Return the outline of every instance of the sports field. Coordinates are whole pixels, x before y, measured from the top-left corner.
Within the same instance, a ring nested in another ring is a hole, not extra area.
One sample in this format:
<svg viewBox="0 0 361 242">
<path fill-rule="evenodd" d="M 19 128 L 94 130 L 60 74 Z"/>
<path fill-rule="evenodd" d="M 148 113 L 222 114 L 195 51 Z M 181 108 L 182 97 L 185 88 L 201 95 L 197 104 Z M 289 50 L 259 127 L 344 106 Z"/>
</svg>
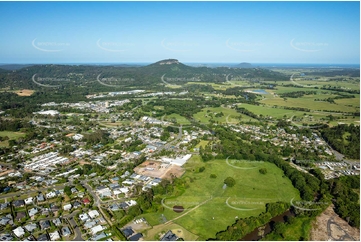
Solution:
<svg viewBox="0 0 361 242">
<path fill-rule="evenodd" d="M 152 226 L 169 221 L 180 225 L 193 234 L 199 235 L 201 240 L 214 237 L 217 232 L 224 229 L 235 221 L 236 217 L 241 217 L 256 216 L 260 213 L 265 210 L 265 204 L 270 202 L 283 201 L 288 202 L 294 197 L 299 198 L 298 192 L 292 185 L 289 179 L 283 176 L 283 172 L 273 164 L 266 162 L 260 162 L 240 161 L 228 159 L 210 161 L 205 163 L 200 160 L 199 156 L 193 156 L 184 166 L 187 171 L 182 178 L 189 187 L 185 191 L 180 190 L 176 191 L 173 196 L 163 197 L 162 204 L 165 208 L 163 212 L 151 213 L 143 215 Z M 236 181 L 235 187 L 224 187 L 224 179 L 228 177 L 233 177 Z M 267 168 L 267 174 L 260 174 L 259 168 Z M 175 206 L 182 207 L 181 212 L 173 211 Z M 198 172 L 200 166 L 205 166 L 204 172 Z M 217 178 L 210 178 L 210 174 L 215 174 Z"/>
</svg>

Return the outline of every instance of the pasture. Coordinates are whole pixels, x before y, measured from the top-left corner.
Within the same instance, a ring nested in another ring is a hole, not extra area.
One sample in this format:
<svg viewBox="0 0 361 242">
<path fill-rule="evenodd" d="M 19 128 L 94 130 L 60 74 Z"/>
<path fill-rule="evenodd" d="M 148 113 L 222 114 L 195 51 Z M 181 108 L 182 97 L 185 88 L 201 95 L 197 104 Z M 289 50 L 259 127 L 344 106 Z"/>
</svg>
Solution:
<svg viewBox="0 0 361 242">
<path fill-rule="evenodd" d="M 200 123 L 204 123 L 207 124 L 212 120 L 221 124 L 235 124 L 240 122 L 241 121 L 247 121 L 258 122 L 258 120 L 252 118 L 246 115 L 238 113 L 236 110 L 224 107 L 220 107 L 214 108 L 211 107 L 207 108 L 202 109 L 202 111 L 193 115 L 194 119 L 200 122 Z M 216 115 L 221 113 L 222 111 L 223 115 L 223 116 L 216 117 Z M 237 118 L 241 116 L 241 119 Z"/>
<path fill-rule="evenodd" d="M 177 189 L 172 196 L 167 196 L 163 197 L 162 204 L 165 208 L 162 212 L 151 213 L 142 215 L 154 226 L 165 222 L 164 218 L 169 221 L 180 225 L 192 233 L 200 236 L 199 239 L 204 240 L 215 236 L 216 232 L 224 229 L 235 221 L 236 217 L 241 217 L 256 216 L 260 213 L 265 210 L 265 204 L 270 202 L 283 201 L 288 202 L 294 197 L 299 198 L 298 192 L 292 185 L 289 179 L 283 176 L 283 172 L 273 164 L 266 162 L 258 162 L 230 160 L 215 160 L 204 163 L 200 160 L 199 156 L 193 156 L 184 166 L 186 172 L 181 179 L 187 184 L 187 190 Z M 228 177 L 233 177 L 236 181 L 235 187 L 224 187 L 224 179 Z M 173 206 L 181 206 L 185 209 L 181 213 L 173 211 Z M 267 168 L 267 174 L 260 174 L 259 168 Z M 197 170 L 203 166 L 206 168 L 202 173 Z M 217 178 L 210 178 L 210 174 L 215 174 Z"/>
</svg>

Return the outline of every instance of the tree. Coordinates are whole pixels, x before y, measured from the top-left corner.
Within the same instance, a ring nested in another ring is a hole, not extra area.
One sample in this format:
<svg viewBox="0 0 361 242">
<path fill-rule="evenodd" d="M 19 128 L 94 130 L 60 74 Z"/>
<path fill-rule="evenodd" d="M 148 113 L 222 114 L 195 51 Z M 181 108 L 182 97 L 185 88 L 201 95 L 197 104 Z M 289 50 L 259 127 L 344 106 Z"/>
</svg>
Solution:
<svg viewBox="0 0 361 242">
<path fill-rule="evenodd" d="M 69 186 L 65 186 L 64 189 L 64 193 L 66 193 L 69 197 L 72 193 L 71 192 L 71 188 Z"/>
<path fill-rule="evenodd" d="M 210 178 L 217 178 L 217 175 L 216 174 L 212 174 L 211 173 Z"/>
<path fill-rule="evenodd" d="M 266 168 L 263 168 L 259 169 L 259 172 L 262 174 L 266 174 L 267 173 L 267 169 Z"/>
<path fill-rule="evenodd" d="M 230 177 L 227 177 L 224 181 L 225 184 L 229 187 L 233 187 L 234 186 L 236 182 L 234 178 Z"/>
</svg>

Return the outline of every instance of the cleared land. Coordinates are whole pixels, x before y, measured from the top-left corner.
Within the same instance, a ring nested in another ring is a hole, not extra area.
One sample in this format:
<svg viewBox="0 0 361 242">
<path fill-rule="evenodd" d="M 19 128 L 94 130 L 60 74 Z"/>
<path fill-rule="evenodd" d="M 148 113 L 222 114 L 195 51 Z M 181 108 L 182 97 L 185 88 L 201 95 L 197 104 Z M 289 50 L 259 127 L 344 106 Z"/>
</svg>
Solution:
<svg viewBox="0 0 361 242">
<path fill-rule="evenodd" d="M 189 187 L 185 190 L 179 190 L 174 193 L 176 195 L 169 197 L 163 197 L 162 203 L 165 208 L 163 212 L 151 213 L 143 215 L 152 226 L 163 223 L 170 220 L 180 225 L 192 233 L 199 235 L 201 240 L 214 237 L 217 232 L 224 229 L 235 221 L 236 216 L 241 217 L 256 216 L 260 213 L 265 210 L 265 204 L 269 202 L 282 201 L 288 202 L 294 197 L 295 199 L 299 198 L 298 192 L 292 185 L 289 179 L 283 176 L 283 172 L 273 164 L 266 162 L 255 162 L 229 160 L 229 164 L 224 160 L 216 160 L 205 163 L 200 160 L 199 156 L 193 156 L 184 166 L 187 171 L 182 178 Z M 226 177 L 232 177 L 236 179 L 236 185 L 233 187 L 223 188 L 223 182 Z M 182 206 L 185 211 L 178 213 L 173 211 L 173 206 Z M 264 175 L 259 173 L 259 168 L 266 168 L 268 172 Z M 205 169 L 202 173 L 197 170 L 204 165 Z M 210 174 L 216 174 L 218 178 L 210 178 Z M 188 213 L 184 216 L 180 216 L 184 213 Z"/>
<path fill-rule="evenodd" d="M 15 91 L 16 94 L 20 96 L 31 96 L 35 91 L 36 90 L 22 89 L 24 90 L 19 90 Z"/>
<path fill-rule="evenodd" d="M 310 240 L 317 241 L 325 241 L 332 240 L 330 241 L 339 240 L 349 240 L 360 241 L 360 230 L 356 228 L 350 226 L 347 222 L 342 219 L 335 213 L 333 209 L 333 205 L 331 205 L 320 215 L 316 219 L 316 220 L 313 224 L 311 232 Z"/>
<path fill-rule="evenodd" d="M 154 161 L 145 161 L 134 169 L 134 171 L 138 174 L 156 178 L 169 179 L 173 176 L 180 177 L 182 176 L 184 172 L 185 172 L 183 168 L 176 165 L 163 163 L 162 162 Z"/>
</svg>

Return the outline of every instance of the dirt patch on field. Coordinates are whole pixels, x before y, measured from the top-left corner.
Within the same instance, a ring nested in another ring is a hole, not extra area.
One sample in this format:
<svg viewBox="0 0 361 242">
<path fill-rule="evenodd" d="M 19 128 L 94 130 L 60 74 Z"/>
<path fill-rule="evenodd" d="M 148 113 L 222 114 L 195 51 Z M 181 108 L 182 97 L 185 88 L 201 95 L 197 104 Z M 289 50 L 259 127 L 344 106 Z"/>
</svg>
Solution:
<svg viewBox="0 0 361 242">
<path fill-rule="evenodd" d="M 16 94 L 20 96 L 30 96 L 36 91 L 34 90 L 25 89 L 21 90 L 15 91 Z"/>
<path fill-rule="evenodd" d="M 336 240 L 341 241 L 360 241 L 360 230 L 356 228 L 350 226 L 346 221 L 341 218 L 334 212 L 333 205 L 331 205 L 320 215 L 316 219 L 312 226 L 310 240 L 315 241 L 326 241 L 330 240 L 332 241 Z"/>
<path fill-rule="evenodd" d="M 159 178 L 166 179 L 170 179 L 174 177 L 178 177 L 178 178 L 182 176 L 183 175 L 185 171 L 182 167 L 175 165 L 171 165 L 165 174 Z"/>
<path fill-rule="evenodd" d="M 149 160 L 144 162 L 135 168 L 134 169 L 135 173 L 155 178 L 167 179 L 171 179 L 173 176 L 178 177 L 182 176 L 185 171 L 183 168 L 176 165 L 164 163 L 157 161 L 153 161 Z"/>
</svg>

